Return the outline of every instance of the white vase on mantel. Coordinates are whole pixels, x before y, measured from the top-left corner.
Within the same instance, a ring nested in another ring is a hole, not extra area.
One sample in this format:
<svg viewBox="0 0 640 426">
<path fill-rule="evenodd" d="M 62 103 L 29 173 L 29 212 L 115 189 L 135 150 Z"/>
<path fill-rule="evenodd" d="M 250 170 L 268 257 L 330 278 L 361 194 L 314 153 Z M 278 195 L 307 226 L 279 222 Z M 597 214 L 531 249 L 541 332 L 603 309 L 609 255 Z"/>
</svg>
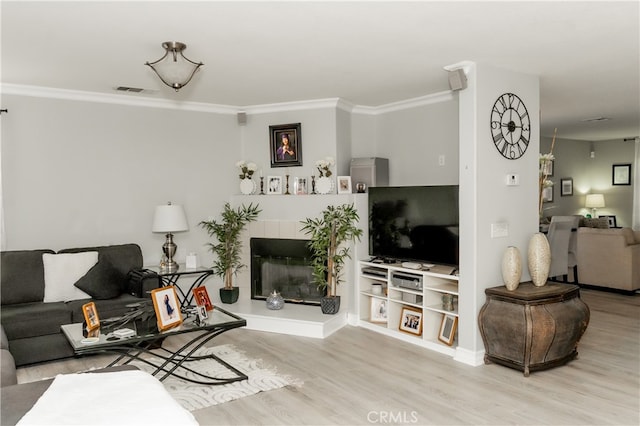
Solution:
<svg viewBox="0 0 640 426">
<path fill-rule="evenodd" d="M 517 289 L 519 285 L 521 277 L 522 269 L 521 255 L 519 249 L 514 246 L 510 246 L 504 251 L 502 262 L 502 275 L 504 283 L 508 291 L 513 291 Z"/>
<path fill-rule="evenodd" d="M 551 253 L 550 247 L 547 239 L 545 235 L 541 233 L 535 233 L 529 241 L 528 252 L 528 266 L 532 281 L 535 286 L 540 287 L 546 284 L 550 269 Z"/>
<path fill-rule="evenodd" d="M 244 195 L 250 195 L 254 193 L 256 189 L 256 185 L 254 181 L 250 178 L 245 178 L 240 180 L 240 192 Z"/>
<path fill-rule="evenodd" d="M 316 182 L 316 190 L 318 194 L 328 194 L 333 192 L 334 188 L 334 182 L 332 178 L 325 176 L 321 176 L 323 177 L 318 178 Z"/>
</svg>

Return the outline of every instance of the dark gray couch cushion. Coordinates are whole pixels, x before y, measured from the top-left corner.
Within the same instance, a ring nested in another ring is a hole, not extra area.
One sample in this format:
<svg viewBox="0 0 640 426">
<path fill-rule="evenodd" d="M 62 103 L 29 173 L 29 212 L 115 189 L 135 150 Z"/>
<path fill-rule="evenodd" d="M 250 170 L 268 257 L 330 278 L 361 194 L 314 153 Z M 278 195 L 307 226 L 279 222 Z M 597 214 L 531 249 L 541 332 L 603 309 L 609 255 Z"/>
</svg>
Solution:
<svg viewBox="0 0 640 426">
<path fill-rule="evenodd" d="M 45 253 L 53 254 L 53 250 L 28 250 L 24 251 L 8 251 L 0 253 L 0 263 L 1 279 L 0 283 L 1 293 L 1 301 L 2 305 L 6 305 L 19 303 L 42 302 L 44 298 L 44 270 L 42 256 Z"/>
<path fill-rule="evenodd" d="M 60 325 L 72 323 L 72 317 L 71 312 L 64 302 L 44 303 L 41 302 L 37 303 L 32 303 L 9 305 L 2 306 L 2 323 L 9 341 L 20 338 L 25 338 L 60 333 Z"/>
<path fill-rule="evenodd" d="M 120 293 L 126 293 L 128 285 L 127 276 L 128 272 L 132 269 L 143 267 L 143 260 L 141 248 L 136 244 L 123 244 L 121 245 L 101 246 L 97 247 L 75 248 L 62 250 L 57 253 L 75 253 L 87 251 L 98 251 L 99 255 L 99 259 L 104 259 L 109 262 L 116 270 L 115 276 L 120 288 Z"/>
<path fill-rule="evenodd" d="M 98 263 L 92 267 L 89 271 L 73 285 L 82 290 L 93 298 L 98 300 L 115 298 L 121 294 L 121 285 L 119 281 L 119 276 L 118 272 L 107 258 L 99 255 Z"/>
</svg>

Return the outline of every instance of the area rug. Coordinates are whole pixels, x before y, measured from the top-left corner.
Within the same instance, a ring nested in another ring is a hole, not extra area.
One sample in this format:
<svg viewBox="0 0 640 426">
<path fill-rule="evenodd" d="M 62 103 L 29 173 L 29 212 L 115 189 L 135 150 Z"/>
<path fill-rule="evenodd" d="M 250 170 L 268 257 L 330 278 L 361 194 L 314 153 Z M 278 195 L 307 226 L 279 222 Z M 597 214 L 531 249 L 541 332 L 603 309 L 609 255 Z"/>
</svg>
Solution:
<svg viewBox="0 0 640 426">
<path fill-rule="evenodd" d="M 174 377 L 168 377 L 162 382 L 170 394 L 187 410 L 192 411 L 234 400 L 259 393 L 288 386 L 300 386 L 304 383 L 300 380 L 287 375 L 278 374 L 275 368 L 263 365 L 262 360 L 249 358 L 241 351 L 229 344 L 208 348 L 202 348 L 195 352 L 199 355 L 214 354 L 230 364 L 248 376 L 248 380 L 215 386 L 194 384 Z M 233 373 L 212 359 L 189 362 L 189 367 L 196 371 L 217 377 L 233 377 Z M 152 372 L 154 368 L 144 363 L 135 361 L 131 363 L 144 371 Z M 182 371 L 180 373 L 188 377 L 193 374 Z"/>
</svg>

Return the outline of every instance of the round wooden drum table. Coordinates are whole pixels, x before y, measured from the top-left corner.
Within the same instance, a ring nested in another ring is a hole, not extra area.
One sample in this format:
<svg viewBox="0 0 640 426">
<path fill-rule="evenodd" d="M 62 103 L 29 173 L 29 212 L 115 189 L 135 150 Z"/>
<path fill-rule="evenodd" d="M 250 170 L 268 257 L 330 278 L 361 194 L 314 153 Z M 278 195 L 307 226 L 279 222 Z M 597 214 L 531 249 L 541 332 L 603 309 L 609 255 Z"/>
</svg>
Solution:
<svg viewBox="0 0 640 426">
<path fill-rule="evenodd" d="M 479 326 L 485 349 L 484 363 L 493 362 L 523 371 L 526 377 L 533 371 L 546 369 L 565 364 L 578 356 L 577 344 L 587 328 L 590 317 L 589 307 L 581 300 L 578 286 L 570 284 L 547 283 L 544 287 L 536 287 L 530 282 L 520 284 L 516 290 L 510 291 L 504 286 L 485 289 L 487 299 L 479 314 Z"/>
</svg>

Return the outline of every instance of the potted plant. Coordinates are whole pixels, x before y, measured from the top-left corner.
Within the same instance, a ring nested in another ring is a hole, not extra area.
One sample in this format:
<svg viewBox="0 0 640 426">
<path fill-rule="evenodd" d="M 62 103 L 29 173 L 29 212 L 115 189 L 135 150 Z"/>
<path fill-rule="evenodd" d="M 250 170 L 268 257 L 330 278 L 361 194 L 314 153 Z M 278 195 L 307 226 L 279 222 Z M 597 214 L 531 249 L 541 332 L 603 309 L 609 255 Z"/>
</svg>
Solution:
<svg viewBox="0 0 640 426">
<path fill-rule="evenodd" d="M 224 279 L 224 287 L 220 289 L 220 298 L 223 303 L 234 303 L 238 300 L 239 288 L 233 286 L 233 276 L 244 266 L 241 261 L 241 254 L 242 244 L 240 236 L 247 223 L 255 221 L 261 210 L 252 203 L 248 206 L 243 205 L 234 210 L 227 201 L 224 207 L 220 220 L 201 221 L 200 224 L 217 242 L 208 243 L 209 248 L 217 257 L 212 266 L 214 273 Z"/>
<path fill-rule="evenodd" d="M 345 204 L 341 206 L 328 206 L 322 213 L 321 217 L 314 219 L 307 218 L 303 223 L 302 231 L 310 236 L 309 248 L 313 254 L 312 262 L 314 282 L 321 288 L 327 288 L 327 295 L 321 299 L 322 312 L 326 314 L 334 314 L 338 312 L 340 304 L 340 298 L 337 294 L 337 286 L 341 281 L 341 272 L 346 259 L 350 258 L 349 247 L 342 244 L 361 239 L 362 231 L 356 225 L 359 219 L 357 212 L 353 205 Z"/>
</svg>

